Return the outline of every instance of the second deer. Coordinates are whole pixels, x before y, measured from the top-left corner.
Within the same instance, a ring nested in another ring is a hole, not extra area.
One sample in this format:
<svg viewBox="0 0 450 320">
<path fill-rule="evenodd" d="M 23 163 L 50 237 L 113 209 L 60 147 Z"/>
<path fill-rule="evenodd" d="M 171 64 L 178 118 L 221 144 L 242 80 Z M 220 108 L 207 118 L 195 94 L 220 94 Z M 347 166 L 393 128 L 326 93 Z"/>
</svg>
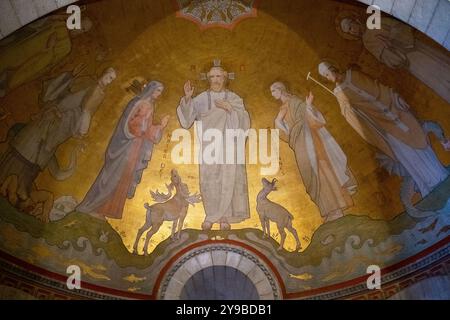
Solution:
<svg viewBox="0 0 450 320">
<path fill-rule="evenodd" d="M 262 226 L 264 234 L 264 237 L 270 237 L 270 220 L 276 223 L 281 239 L 280 245 L 278 249 L 279 251 L 283 248 L 286 236 L 285 228 L 289 230 L 295 238 L 297 244 L 295 252 L 301 249 L 301 244 L 297 232 L 292 225 L 293 216 L 282 206 L 268 199 L 267 197 L 270 192 L 277 190 L 275 185 L 278 180 L 274 179 L 270 182 L 265 178 L 262 179 L 263 188 L 257 196 L 257 205 L 256 209 L 258 213 Z"/>
</svg>

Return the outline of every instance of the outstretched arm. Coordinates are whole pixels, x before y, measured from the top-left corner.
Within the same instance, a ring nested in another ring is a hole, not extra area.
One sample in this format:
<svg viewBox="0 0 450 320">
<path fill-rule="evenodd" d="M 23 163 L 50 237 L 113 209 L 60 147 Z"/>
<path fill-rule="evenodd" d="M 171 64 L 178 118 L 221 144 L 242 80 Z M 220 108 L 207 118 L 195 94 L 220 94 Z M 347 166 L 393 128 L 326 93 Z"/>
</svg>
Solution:
<svg viewBox="0 0 450 320">
<path fill-rule="evenodd" d="M 195 90 L 196 89 L 192 86 L 190 81 L 187 81 L 184 86 L 185 96 L 181 100 L 177 109 L 177 113 L 179 121 L 182 127 L 186 129 L 189 129 L 197 118 L 196 103 L 196 99 L 192 97 Z"/>
<path fill-rule="evenodd" d="M 306 107 L 307 112 L 306 114 L 309 122 L 311 126 L 316 127 L 320 127 L 325 126 L 326 122 L 322 114 L 316 109 L 312 103 L 313 103 L 314 97 L 312 93 L 311 91 L 306 99 L 306 101 L 307 109 Z"/>
</svg>

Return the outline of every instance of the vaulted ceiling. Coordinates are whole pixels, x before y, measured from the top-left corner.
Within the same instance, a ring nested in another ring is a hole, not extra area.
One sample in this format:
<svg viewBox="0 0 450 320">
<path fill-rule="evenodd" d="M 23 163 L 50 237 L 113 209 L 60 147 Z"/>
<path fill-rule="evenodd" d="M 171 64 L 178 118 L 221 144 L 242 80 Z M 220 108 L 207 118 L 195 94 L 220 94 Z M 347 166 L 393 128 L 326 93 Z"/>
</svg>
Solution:
<svg viewBox="0 0 450 320">
<path fill-rule="evenodd" d="M 378 5 L 382 11 L 388 13 L 420 30 L 448 49 L 450 49 L 450 0 L 426 0 L 421 1 L 411 0 L 354 0 L 369 5 Z M 72 3 L 78 2 L 78 0 L 2 0 L 0 4 L 1 19 L 0 20 L 0 39 L 5 37 L 21 27 L 53 11 L 64 7 Z"/>
</svg>

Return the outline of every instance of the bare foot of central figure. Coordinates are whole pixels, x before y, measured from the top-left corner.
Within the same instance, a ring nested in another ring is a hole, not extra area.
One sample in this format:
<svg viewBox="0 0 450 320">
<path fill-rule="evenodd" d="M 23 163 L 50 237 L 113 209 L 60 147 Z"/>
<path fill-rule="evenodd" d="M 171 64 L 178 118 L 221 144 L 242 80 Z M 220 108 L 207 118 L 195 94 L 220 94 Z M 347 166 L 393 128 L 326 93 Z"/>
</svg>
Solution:
<svg viewBox="0 0 450 320">
<path fill-rule="evenodd" d="M 212 224 L 213 223 L 207 222 L 206 221 L 202 223 L 202 227 L 201 225 L 202 230 L 207 231 L 211 230 L 212 226 Z"/>
<path fill-rule="evenodd" d="M 226 222 L 221 222 L 220 225 L 220 230 L 225 231 L 227 231 L 231 229 L 230 224 L 229 224 Z"/>
</svg>

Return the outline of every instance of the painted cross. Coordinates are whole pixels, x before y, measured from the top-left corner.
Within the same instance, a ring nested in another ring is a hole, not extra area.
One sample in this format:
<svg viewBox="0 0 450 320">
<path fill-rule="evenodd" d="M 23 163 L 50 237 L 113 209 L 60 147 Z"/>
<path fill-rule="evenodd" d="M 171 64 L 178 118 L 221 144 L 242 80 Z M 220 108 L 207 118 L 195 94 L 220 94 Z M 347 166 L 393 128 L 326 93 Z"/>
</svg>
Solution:
<svg viewBox="0 0 450 320">
<path fill-rule="evenodd" d="M 221 60 L 217 59 L 214 59 L 213 64 L 214 67 L 222 67 L 222 65 Z M 204 81 L 208 80 L 208 78 L 207 73 L 200 73 L 200 80 Z M 233 72 L 227 72 L 228 76 L 228 80 L 235 80 L 235 73 Z"/>
</svg>

